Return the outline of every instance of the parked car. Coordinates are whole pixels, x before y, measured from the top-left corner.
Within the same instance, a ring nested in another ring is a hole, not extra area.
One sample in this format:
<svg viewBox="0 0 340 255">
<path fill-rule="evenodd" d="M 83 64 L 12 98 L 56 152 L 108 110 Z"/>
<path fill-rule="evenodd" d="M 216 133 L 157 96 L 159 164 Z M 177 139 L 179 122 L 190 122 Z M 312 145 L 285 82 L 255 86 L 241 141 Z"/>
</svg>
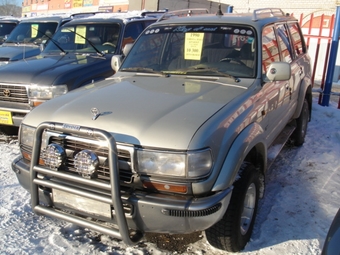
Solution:
<svg viewBox="0 0 340 255">
<path fill-rule="evenodd" d="M 340 209 L 339 209 L 333 220 L 328 232 L 327 235 L 322 251 L 321 255 L 340 255 Z"/>
<path fill-rule="evenodd" d="M 1 17 L 0 18 L 0 45 L 3 44 L 3 43 L 11 32 L 16 26 L 20 21 L 20 18 L 18 18 L 10 16 L 3 16 Z"/>
<path fill-rule="evenodd" d="M 74 19 L 58 29 L 56 33 L 51 37 L 44 50 L 40 55 L 22 61 L 18 61 L 0 68 L 0 125 L 4 125 L 19 126 L 25 115 L 38 105 L 52 98 L 66 93 L 71 90 L 106 78 L 114 74 L 111 64 L 111 59 L 114 54 L 122 54 L 122 49 L 127 42 L 133 42 L 146 27 L 157 20 L 157 12 L 152 13 L 136 12 L 129 12 L 127 13 L 98 13 L 89 17 L 80 19 Z"/>
<path fill-rule="evenodd" d="M 298 20 L 285 14 L 281 9 L 265 8 L 249 13 L 225 14 L 220 11 L 215 15 L 203 14 L 195 15 L 195 10 L 178 11 L 176 15 L 169 13 L 142 32 L 121 64 L 118 56 L 112 57 L 112 67 L 119 72 L 107 79 L 78 89 L 48 101 L 28 114 L 20 126 L 19 143 L 21 155 L 13 161 L 12 168 L 22 186 L 31 193 L 32 208 L 36 213 L 57 218 L 119 238 L 130 245 L 135 244 L 146 232 L 167 233 L 191 233 L 195 231 L 205 231 L 205 235 L 210 244 L 220 249 L 236 252 L 242 250 L 250 239 L 258 207 L 259 198 L 264 195 L 264 178 L 268 165 L 288 139 L 298 147 L 304 143 L 308 122 L 311 118 L 312 86 L 310 60 Z"/>
<path fill-rule="evenodd" d="M 15 27 L 0 48 L 0 65 L 6 65 L 9 63 L 38 55 L 41 53 L 40 44 L 46 43 L 47 39 L 52 36 L 57 29 L 64 24 L 73 18 L 69 15 L 55 15 L 51 16 L 42 16 L 30 18 L 23 18 L 19 24 Z"/>
</svg>

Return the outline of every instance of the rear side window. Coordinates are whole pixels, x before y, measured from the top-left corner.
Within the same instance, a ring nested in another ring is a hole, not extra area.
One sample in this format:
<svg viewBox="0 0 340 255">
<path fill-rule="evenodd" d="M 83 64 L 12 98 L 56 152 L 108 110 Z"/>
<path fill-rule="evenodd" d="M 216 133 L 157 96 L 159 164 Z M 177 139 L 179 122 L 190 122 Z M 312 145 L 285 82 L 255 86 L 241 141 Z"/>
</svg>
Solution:
<svg viewBox="0 0 340 255">
<path fill-rule="evenodd" d="M 272 26 L 268 26 L 263 29 L 262 36 L 262 71 L 264 75 L 267 71 L 271 63 L 280 61 L 280 55 L 279 51 L 278 44 L 275 34 L 274 29 Z"/>
<path fill-rule="evenodd" d="M 297 23 L 288 23 L 288 27 L 291 35 L 293 46 L 293 50 L 294 54 L 298 57 L 306 53 L 306 48 L 304 44 L 303 37 Z"/>
</svg>

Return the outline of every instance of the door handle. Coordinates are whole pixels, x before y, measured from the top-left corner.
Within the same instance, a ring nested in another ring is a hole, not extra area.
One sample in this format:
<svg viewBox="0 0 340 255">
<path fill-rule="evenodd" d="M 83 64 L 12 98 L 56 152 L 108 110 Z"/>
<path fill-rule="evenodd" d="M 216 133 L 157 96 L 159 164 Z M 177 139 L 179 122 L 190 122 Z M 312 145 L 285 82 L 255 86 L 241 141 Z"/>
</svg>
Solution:
<svg viewBox="0 0 340 255">
<path fill-rule="evenodd" d="M 303 68 L 301 67 L 300 66 L 299 75 L 302 75 L 303 73 Z"/>
</svg>

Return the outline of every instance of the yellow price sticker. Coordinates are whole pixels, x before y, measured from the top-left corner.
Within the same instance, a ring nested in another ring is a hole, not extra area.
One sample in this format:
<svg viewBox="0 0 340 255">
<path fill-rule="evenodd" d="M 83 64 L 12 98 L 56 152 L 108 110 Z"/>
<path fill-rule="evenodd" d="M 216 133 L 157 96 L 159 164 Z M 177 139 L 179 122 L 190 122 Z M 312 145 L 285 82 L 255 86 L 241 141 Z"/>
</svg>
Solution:
<svg viewBox="0 0 340 255">
<path fill-rule="evenodd" d="M 5 111 L 0 111 L 0 124 L 2 124 L 13 125 L 12 114 L 11 112 Z"/>
<path fill-rule="evenodd" d="M 204 33 L 186 33 L 185 36 L 184 55 L 184 59 L 189 60 L 200 60 L 201 58 L 202 49 L 203 45 Z"/>
<path fill-rule="evenodd" d="M 39 24 L 32 24 L 31 27 L 31 37 L 33 38 L 37 37 L 38 33 L 39 26 L 37 25 Z"/>
<path fill-rule="evenodd" d="M 86 26 L 77 26 L 76 30 L 75 43 L 80 44 L 85 44 L 86 42 L 85 37 L 86 39 Z"/>
</svg>

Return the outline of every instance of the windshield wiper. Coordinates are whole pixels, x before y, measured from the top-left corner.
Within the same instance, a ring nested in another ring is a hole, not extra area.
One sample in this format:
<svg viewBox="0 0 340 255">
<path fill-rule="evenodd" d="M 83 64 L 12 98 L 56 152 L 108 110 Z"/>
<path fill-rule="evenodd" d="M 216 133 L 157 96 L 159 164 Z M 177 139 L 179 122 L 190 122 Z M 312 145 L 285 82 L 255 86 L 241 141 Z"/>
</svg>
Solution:
<svg viewBox="0 0 340 255">
<path fill-rule="evenodd" d="M 160 71 L 155 71 L 155 70 L 151 68 L 139 67 L 130 67 L 128 68 L 123 68 L 119 71 L 125 71 L 140 72 L 144 72 L 158 74 L 160 75 L 169 77 L 170 75 Z"/>
<path fill-rule="evenodd" d="M 59 42 L 55 42 L 57 41 L 52 38 L 52 37 L 45 33 L 43 33 L 34 27 L 31 28 L 35 29 L 39 34 L 39 32 L 43 34 L 45 35 L 43 36 L 46 36 L 49 40 L 53 42 L 56 47 L 63 53 L 60 54 L 65 55 L 69 52 L 67 52 L 57 43 Z"/>
<path fill-rule="evenodd" d="M 194 67 L 194 68 L 186 70 L 187 74 L 189 72 L 203 72 L 207 71 L 215 73 L 224 77 L 228 77 L 229 78 L 234 79 L 235 82 L 239 82 L 240 80 L 240 79 L 232 75 L 222 72 L 221 72 L 214 68 L 202 67 Z"/>
<path fill-rule="evenodd" d="M 78 33 L 73 31 L 70 28 L 69 30 L 66 26 L 66 28 L 63 29 L 65 29 L 71 32 L 72 32 L 77 35 L 86 40 L 92 47 L 100 57 L 106 56 L 105 55 L 105 53 L 98 50 L 98 48 L 96 48 L 94 44 L 87 38 Z"/>
</svg>

